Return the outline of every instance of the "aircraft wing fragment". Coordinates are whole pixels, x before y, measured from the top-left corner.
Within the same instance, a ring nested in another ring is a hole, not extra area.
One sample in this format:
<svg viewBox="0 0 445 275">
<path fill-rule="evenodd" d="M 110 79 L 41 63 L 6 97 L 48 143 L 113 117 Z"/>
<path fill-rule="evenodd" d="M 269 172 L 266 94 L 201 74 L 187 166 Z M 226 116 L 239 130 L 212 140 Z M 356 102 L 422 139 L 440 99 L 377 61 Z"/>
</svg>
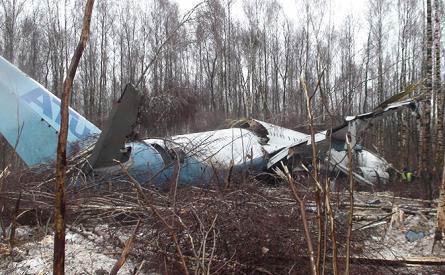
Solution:
<svg viewBox="0 0 445 275">
<path fill-rule="evenodd" d="M 363 130 L 372 120 L 379 119 L 386 117 L 403 108 L 409 108 L 418 115 L 417 112 L 417 106 L 418 102 L 414 99 L 408 99 L 399 102 L 395 102 L 387 105 L 383 108 L 376 108 L 374 111 L 353 116 L 347 116 L 343 124 L 333 129 L 332 130 L 331 135 L 334 139 L 345 141 L 345 137 L 348 131 L 348 125 L 352 123 L 356 123 L 357 133 Z"/>
</svg>

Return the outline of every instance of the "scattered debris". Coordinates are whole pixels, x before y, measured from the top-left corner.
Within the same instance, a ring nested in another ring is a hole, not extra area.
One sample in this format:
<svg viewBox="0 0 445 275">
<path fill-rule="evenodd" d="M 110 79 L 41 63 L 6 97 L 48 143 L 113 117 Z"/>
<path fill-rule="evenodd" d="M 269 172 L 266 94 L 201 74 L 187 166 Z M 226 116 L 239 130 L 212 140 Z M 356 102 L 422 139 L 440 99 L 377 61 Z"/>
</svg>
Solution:
<svg viewBox="0 0 445 275">
<path fill-rule="evenodd" d="M 425 233 L 420 231 L 421 232 L 418 232 L 410 230 L 405 233 L 405 235 L 406 239 L 410 242 L 415 242 L 413 241 L 419 240 L 425 237 Z"/>
</svg>

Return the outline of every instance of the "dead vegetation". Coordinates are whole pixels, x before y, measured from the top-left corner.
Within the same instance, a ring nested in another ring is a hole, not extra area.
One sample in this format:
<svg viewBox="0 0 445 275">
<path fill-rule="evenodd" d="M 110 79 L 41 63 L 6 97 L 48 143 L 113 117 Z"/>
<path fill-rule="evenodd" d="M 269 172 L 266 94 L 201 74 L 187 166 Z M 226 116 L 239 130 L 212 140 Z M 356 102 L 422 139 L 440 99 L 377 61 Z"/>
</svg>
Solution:
<svg viewBox="0 0 445 275">
<path fill-rule="evenodd" d="M 79 168 L 69 167 L 71 183 L 67 187 L 67 217 L 69 232 L 77 238 L 84 238 L 95 245 L 85 245 L 86 249 L 105 254 L 115 261 L 103 269 L 108 272 L 121 268 L 139 274 L 154 272 L 174 274 L 245 273 L 272 274 L 307 274 L 313 272 L 307 236 L 312 244 L 316 263 L 318 246 L 321 252 L 316 273 L 338 274 L 344 272 L 346 265 L 348 211 L 350 202 L 347 194 L 343 192 L 330 192 L 332 219 L 326 211 L 322 212 L 323 227 L 319 230 L 315 194 L 307 182 L 284 182 L 275 187 L 251 178 L 239 182 L 233 182 L 227 187 L 215 184 L 198 187 L 175 188 L 172 184 L 169 192 L 141 185 L 126 176 L 116 179 L 86 177 Z M 350 272 L 381 272 L 399 274 L 422 271 L 431 272 L 442 270 L 443 260 L 430 256 L 434 226 L 434 209 L 425 206 L 425 201 L 393 197 L 393 193 L 376 193 L 356 192 L 351 243 Z M 41 169 L 24 171 L 1 177 L 2 188 L 0 195 L 2 238 L 0 268 L 13 265 L 20 271 L 20 262 L 27 262 L 25 252 L 20 248 L 33 243 L 44 243 L 47 234 L 51 234 L 53 194 L 52 174 Z M 14 237 L 14 223 L 18 229 L 28 225 L 37 230 L 32 239 L 23 240 L 20 233 Z M 426 236 L 413 242 L 407 242 L 404 234 L 416 227 L 421 227 Z M 433 255 L 443 255 L 444 249 L 439 245 Z M 91 273 L 97 272 L 96 266 L 84 267 Z M 67 270 L 75 263 L 67 261 Z M 337 249 L 333 249 L 333 235 Z M 11 260 L 21 256 L 21 261 Z"/>
</svg>

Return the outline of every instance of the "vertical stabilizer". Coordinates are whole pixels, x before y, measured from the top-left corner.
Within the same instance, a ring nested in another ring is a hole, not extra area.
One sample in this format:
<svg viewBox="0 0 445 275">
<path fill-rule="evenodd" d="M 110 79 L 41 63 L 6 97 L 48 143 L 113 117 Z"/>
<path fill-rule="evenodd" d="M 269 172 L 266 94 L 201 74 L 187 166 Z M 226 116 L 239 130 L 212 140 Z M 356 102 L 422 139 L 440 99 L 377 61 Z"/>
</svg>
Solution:
<svg viewBox="0 0 445 275">
<path fill-rule="evenodd" d="M 0 132 L 6 139 L 26 164 L 30 166 L 54 160 L 56 155 L 57 142 L 60 125 L 60 99 L 51 93 L 38 83 L 0 56 Z M 93 135 L 99 135 L 100 129 L 72 109 L 70 107 L 69 114 L 69 124 L 68 143 L 74 143 L 84 140 Z"/>
<path fill-rule="evenodd" d="M 122 151 L 125 147 L 125 143 L 132 134 L 138 117 L 138 108 L 141 100 L 141 96 L 133 86 L 129 84 L 126 87 L 121 97 L 114 105 L 107 122 L 95 146 L 90 159 L 90 165 L 94 168 L 116 165 L 115 160 L 118 160 L 124 163 L 129 157 L 129 152 Z"/>
</svg>

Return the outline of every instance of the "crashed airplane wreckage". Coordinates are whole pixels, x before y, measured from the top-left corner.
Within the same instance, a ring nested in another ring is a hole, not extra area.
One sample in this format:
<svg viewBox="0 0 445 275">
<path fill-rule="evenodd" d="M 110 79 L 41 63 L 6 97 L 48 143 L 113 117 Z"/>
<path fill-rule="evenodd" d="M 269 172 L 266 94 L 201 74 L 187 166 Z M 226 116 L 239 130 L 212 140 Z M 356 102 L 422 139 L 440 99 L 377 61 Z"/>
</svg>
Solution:
<svg viewBox="0 0 445 275">
<path fill-rule="evenodd" d="M 219 130 L 174 136 L 168 139 L 148 139 L 139 141 L 127 142 L 137 118 L 140 95 L 131 85 L 127 85 L 120 99 L 115 105 L 103 131 L 71 108 L 69 110 L 69 127 L 68 140 L 71 152 L 93 148 L 88 162 L 93 173 L 114 175 L 121 174 L 123 167 L 133 177 L 140 182 L 161 185 L 176 176 L 182 184 L 193 184 L 207 182 L 219 177 L 218 171 L 247 169 L 258 172 L 266 171 L 283 162 L 287 163 L 296 157 L 300 159 L 310 158 L 308 146 L 311 146 L 311 136 L 306 134 L 253 119 L 240 121 L 231 128 Z M 0 132 L 21 158 L 30 167 L 55 161 L 58 135 L 60 124 L 60 99 L 0 56 L 0 101 L 2 105 L 0 109 Z M 330 166 L 334 170 L 347 172 L 348 164 L 345 137 L 348 131 L 352 138 L 355 165 L 353 175 L 358 182 L 370 185 L 388 180 L 390 165 L 382 158 L 355 144 L 357 132 L 368 120 L 405 106 L 411 106 L 415 102 L 408 101 L 390 105 L 374 112 L 347 118 L 345 124 L 329 133 L 325 131 L 315 134 L 315 142 L 321 144 L 332 139 L 332 148 L 326 148 Z"/>
</svg>

